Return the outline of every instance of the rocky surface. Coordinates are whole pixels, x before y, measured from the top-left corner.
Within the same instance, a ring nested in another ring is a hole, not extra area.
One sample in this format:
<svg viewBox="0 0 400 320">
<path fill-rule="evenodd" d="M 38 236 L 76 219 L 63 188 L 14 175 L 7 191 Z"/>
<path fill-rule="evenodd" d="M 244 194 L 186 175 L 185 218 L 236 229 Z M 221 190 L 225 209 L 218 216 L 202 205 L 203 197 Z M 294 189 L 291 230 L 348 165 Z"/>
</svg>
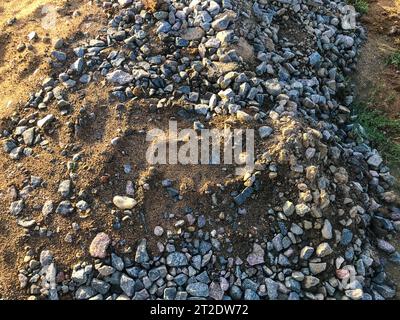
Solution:
<svg viewBox="0 0 400 320">
<path fill-rule="evenodd" d="M 113 231 L 118 232 L 133 215 L 138 216 L 147 233 L 123 253 L 117 247 L 127 241 L 110 234 L 105 226 L 90 238 L 86 251 L 92 256 L 78 262 L 71 269 L 57 268 L 63 261 L 48 250 L 28 247 L 22 269 L 17 274 L 21 289 L 32 299 L 57 299 L 63 296 L 76 299 L 213 299 L 217 300 L 300 299 L 328 299 L 381 300 L 395 297 L 395 287 L 383 269 L 387 259 L 399 262 L 399 254 L 390 242 L 391 235 L 399 229 L 399 199 L 391 189 L 395 181 L 378 152 L 357 134 L 361 129 L 354 124 L 351 109 L 353 97 L 345 78 L 355 70 L 358 50 L 365 37 L 365 30 L 359 25 L 350 31 L 344 28 L 341 1 L 262 0 L 242 2 L 238 0 L 192 1 L 161 1 L 156 10 L 146 10 L 140 1 L 111 1 L 101 3 L 111 19 L 96 38 L 64 52 L 61 44 L 51 53 L 53 66 L 61 73 L 44 80 L 41 87 L 8 123 L 1 133 L 3 151 L 15 164 L 50 150 L 56 133 L 68 128 L 72 141 L 78 140 L 81 132 L 99 120 L 83 107 L 78 112 L 69 101 L 69 95 L 101 81 L 110 87 L 109 98 L 121 115 L 128 103 L 140 100 L 157 101 L 152 107 L 161 116 L 178 103 L 181 107 L 176 117 L 189 118 L 195 128 L 213 125 L 213 119 L 223 117 L 258 130 L 255 170 L 246 174 L 233 186 L 219 180 L 220 187 L 202 195 L 218 214 L 217 218 L 207 210 L 186 205 L 179 215 L 166 212 L 164 219 L 146 231 L 146 197 L 156 183 L 176 203 L 185 203 L 189 198 L 168 179 L 154 177 L 157 168 L 148 168 L 147 175 L 126 183 L 125 195 L 112 189 L 112 196 L 104 200 L 93 191 L 90 196 L 78 188 L 80 176 L 75 172 L 82 156 L 72 148 L 71 160 L 65 161 L 66 171 L 54 190 L 54 199 L 43 199 L 40 211 L 44 217 L 59 215 L 64 219 L 99 214 L 101 207 L 96 208 L 97 202 L 112 205 L 112 213 L 119 212 L 113 223 Z M 33 176 L 18 190 L 12 190 L 8 209 L 20 227 L 48 238 L 52 232 L 43 227 L 35 227 L 37 221 L 29 214 L 25 201 L 29 195 L 39 194 L 52 174 L 48 171 L 46 176 Z M 110 153 L 129 139 L 129 134 L 121 132 L 109 140 Z M 237 241 L 240 216 L 250 221 L 245 240 Z M 64 242 L 73 243 L 75 234 L 80 232 L 80 223 L 72 222 L 72 232 L 65 235 Z M 121 185 L 120 177 L 100 176 L 103 182 L 113 179 Z M 75 122 L 66 122 L 64 117 L 79 113 Z M 133 170 L 129 164 L 118 169 L 128 174 Z M 149 242 L 155 239 L 157 250 L 148 250 Z M 125 149 L 124 154 L 137 151 Z"/>
</svg>

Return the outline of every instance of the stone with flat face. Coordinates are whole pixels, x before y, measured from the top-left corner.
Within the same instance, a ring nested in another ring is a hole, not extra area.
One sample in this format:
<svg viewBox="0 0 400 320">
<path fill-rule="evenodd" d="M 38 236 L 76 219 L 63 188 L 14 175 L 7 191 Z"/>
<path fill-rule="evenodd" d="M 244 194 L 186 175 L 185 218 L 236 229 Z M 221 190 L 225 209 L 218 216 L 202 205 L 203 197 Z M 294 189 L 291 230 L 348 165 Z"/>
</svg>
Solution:
<svg viewBox="0 0 400 320">
<path fill-rule="evenodd" d="M 247 262 L 252 266 L 260 264 L 262 264 L 265 262 L 264 257 L 264 253 L 265 255 L 264 249 L 258 244 L 254 244 L 252 253 L 249 254 L 247 258 Z"/>
<path fill-rule="evenodd" d="M 112 72 L 107 75 L 107 80 L 112 83 L 115 83 L 120 85 L 124 85 L 129 83 L 132 82 L 134 78 L 133 75 L 132 75 L 121 70 L 117 70 L 113 72 Z"/>
<path fill-rule="evenodd" d="M 89 250 L 90 254 L 92 257 L 101 258 L 105 258 L 107 253 L 107 249 L 111 242 L 110 238 L 106 233 L 102 232 L 98 233 L 92 241 Z"/>
<path fill-rule="evenodd" d="M 113 202 L 119 209 L 124 210 L 129 210 L 133 208 L 137 203 L 137 201 L 132 198 L 125 196 L 116 196 L 113 198 Z"/>
<path fill-rule="evenodd" d="M 182 253 L 178 252 L 173 252 L 167 256 L 167 258 L 166 262 L 168 266 L 175 267 L 180 267 L 185 266 L 189 263 L 188 262 L 186 255 Z"/>
</svg>

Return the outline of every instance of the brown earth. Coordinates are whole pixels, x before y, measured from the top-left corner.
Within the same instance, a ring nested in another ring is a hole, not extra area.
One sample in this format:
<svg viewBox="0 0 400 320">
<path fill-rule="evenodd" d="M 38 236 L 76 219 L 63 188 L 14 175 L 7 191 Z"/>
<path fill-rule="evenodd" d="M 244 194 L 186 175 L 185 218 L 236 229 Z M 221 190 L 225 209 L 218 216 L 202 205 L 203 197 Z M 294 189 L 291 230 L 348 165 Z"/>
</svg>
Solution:
<svg viewBox="0 0 400 320">
<path fill-rule="evenodd" d="M 67 43 L 72 41 L 82 33 L 97 31 L 100 22 L 99 17 L 102 11 L 96 6 L 79 0 L 21 0 L 17 1 L 11 0 L 2 0 L 0 6 L 0 116 L 11 112 L 18 102 L 26 102 L 30 93 L 36 90 L 44 78 L 49 75 L 50 71 L 48 63 L 51 51 L 53 47 L 52 42 L 59 38 L 63 38 Z M 18 46 L 23 43 L 29 46 L 28 35 L 31 31 L 36 31 L 38 35 L 38 40 L 32 42 L 30 47 L 21 52 L 16 51 Z M 10 26 L 6 23 L 14 17 L 18 20 Z M 55 25 L 51 24 L 54 18 Z"/>
<path fill-rule="evenodd" d="M 368 40 L 363 46 L 358 63 L 358 71 L 356 75 L 356 92 L 360 99 L 373 104 L 374 107 L 383 111 L 390 116 L 398 119 L 400 115 L 400 71 L 394 66 L 387 64 L 389 56 L 400 49 L 400 0 L 380 0 L 376 1 L 368 1 L 369 5 L 369 12 L 362 16 L 361 21 L 368 31 Z M 399 31 L 389 34 L 393 28 Z"/>
<path fill-rule="evenodd" d="M 77 0 L 17 0 L 5 0 L 0 3 L 0 114 L 2 118 L 13 113 L 17 104 L 26 102 L 30 93 L 38 89 L 40 84 L 52 72 L 49 63 L 54 40 L 62 37 L 66 43 L 75 42 L 85 33 L 96 35 L 100 26 L 105 18 L 102 10 L 89 2 L 84 2 Z M 2 248 L 0 252 L 0 291 L 8 298 L 22 298 L 21 293 L 16 288 L 20 287 L 16 280 L 16 270 L 23 262 L 26 246 L 34 241 L 34 248 L 40 248 L 43 241 L 38 237 L 33 240 L 26 237 L 24 230 L 16 225 L 16 221 L 7 214 L 2 214 L 0 218 L 0 243 Z M 54 174 L 54 181 L 61 178 L 67 168 L 61 167 L 62 161 L 57 154 L 44 154 L 23 164 L 23 170 L 17 172 L 13 171 L 11 164 L 3 155 L 0 160 L 2 170 L 0 172 L 0 204 L 3 209 L 8 207 L 9 200 L 7 196 L 9 187 L 22 185 L 28 172 L 39 176 L 50 171 Z M 71 257 L 80 256 L 74 247 L 69 250 L 58 250 L 59 261 L 65 261 L 65 266 L 71 261 Z M 27 35 L 33 31 L 37 31 L 38 39 L 31 43 L 30 49 Z M 53 241 L 55 247 L 61 248 L 66 245 L 63 240 L 56 237 Z M 20 43 L 25 43 L 27 47 L 23 52 L 18 52 L 17 48 Z M 7 23 L 14 16 L 17 20 L 12 26 Z M 56 18 L 54 27 L 51 23 L 53 16 Z M 35 198 L 32 202 L 40 202 L 41 198 Z M 62 228 L 66 225 L 62 222 L 58 225 Z M 63 142 L 59 140 L 61 149 Z M 40 196 L 46 197 L 46 193 Z"/>
</svg>

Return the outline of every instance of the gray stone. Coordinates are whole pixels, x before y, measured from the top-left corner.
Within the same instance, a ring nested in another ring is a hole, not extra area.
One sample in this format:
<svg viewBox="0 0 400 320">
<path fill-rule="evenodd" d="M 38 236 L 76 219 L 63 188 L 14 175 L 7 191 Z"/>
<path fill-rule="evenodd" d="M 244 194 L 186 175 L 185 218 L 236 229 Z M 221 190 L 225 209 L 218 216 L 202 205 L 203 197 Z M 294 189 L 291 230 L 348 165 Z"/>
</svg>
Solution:
<svg viewBox="0 0 400 320">
<path fill-rule="evenodd" d="M 230 22 L 231 22 L 232 18 L 228 15 L 227 16 L 226 14 L 221 17 L 217 19 L 212 22 L 212 28 L 217 31 L 221 31 L 227 29 Z"/>
<path fill-rule="evenodd" d="M 56 213 L 63 215 L 68 215 L 73 213 L 74 211 L 74 209 L 70 201 L 66 200 L 60 202 L 56 209 Z"/>
<path fill-rule="evenodd" d="M 230 290 L 230 295 L 233 300 L 241 300 L 242 298 L 242 291 L 239 286 L 233 285 Z"/>
<path fill-rule="evenodd" d="M 136 206 L 137 202 L 135 199 L 125 196 L 114 196 L 113 201 L 114 205 L 117 207 L 122 210 L 128 210 L 132 209 Z"/>
<path fill-rule="evenodd" d="M 89 205 L 86 201 L 82 200 L 81 200 L 77 202 L 76 207 L 77 207 L 79 211 L 85 211 L 89 209 Z"/>
<path fill-rule="evenodd" d="M 3 144 L 3 148 L 6 153 L 10 153 L 11 151 L 17 147 L 16 142 L 13 140 L 6 140 Z"/>
<path fill-rule="evenodd" d="M 250 289 L 246 289 L 244 295 L 244 300 L 260 300 L 260 298 L 258 294 L 254 291 Z"/>
<path fill-rule="evenodd" d="M 315 250 L 314 249 L 313 247 L 306 246 L 304 247 L 303 248 L 300 253 L 300 258 L 304 260 L 308 260 L 313 254 Z"/>
<path fill-rule="evenodd" d="M 121 85 L 125 85 L 133 81 L 134 79 L 133 75 L 127 73 L 121 70 L 117 70 L 108 74 L 107 75 L 107 80 L 112 83 L 115 83 Z"/>
<path fill-rule="evenodd" d="M 320 64 L 322 58 L 320 54 L 317 52 L 313 52 L 309 57 L 309 63 L 311 66 L 315 66 Z"/>
<path fill-rule="evenodd" d="M 263 248 L 258 244 L 254 243 L 253 246 L 253 251 L 247 257 L 247 262 L 248 262 L 250 266 L 259 265 L 257 264 L 262 264 L 266 261 L 264 261 L 264 257 L 265 253 Z"/>
<path fill-rule="evenodd" d="M 35 128 L 33 127 L 24 131 L 22 135 L 23 139 L 25 144 L 29 146 L 33 145 L 34 140 L 35 136 Z"/>
<path fill-rule="evenodd" d="M 49 200 L 47 200 L 44 204 L 42 208 L 42 212 L 43 216 L 47 216 L 53 212 L 54 208 L 54 206 L 53 201 Z"/>
<path fill-rule="evenodd" d="M 377 241 L 377 245 L 379 249 L 387 253 L 394 253 L 396 251 L 395 247 L 388 242 L 382 239 L 378 239 Z"/>
<path fill-rule="evenodd" d="M 167 33 L 171 30 L 171 26 L 168 22 L 164 21 L 162 21 L 159 25 L 156 30 L 157 34 L 160 33 Z"/>
<path fill-rule="evenodd" d="M 292 202 L 288 201 L 286 201 L 283 206 L 283 211 L 286 216 L 290 216 L 294 213 L 295 209 L 295 208 Z"/>
<path fill-rule="evenodd" d="M 171 252 L 167 257 L 166 262 L 168 266 L 173 267 L 182 267 L 188 265 L 188 261 L 186 255 L 182 253 L 178 252 Z"/>
<path fill-rule="evenodd" d="M 319 257 L 325 257 L 333 253 L 333 251 L 329 244 L 326 242 L 324 242 L 319 245 L 316 250 L 316 255 Z"/>
<path fill-rule="evenodd" d="M 222 300 L 224 295 L 224 292 L 221 287 L 220 283 L 216 282 L 212 282 L 209 287 L 209 297 L 215 300 Z"/>
<path fill-rule="evenodd" d="M 263 126 L 258 129 L 258 130 L 260 137 L 261 138 L 263 139 L 271 135 L 273 131 L 274 130 L 270 127 L 266 126 Z"/>
<path fill-rule="evenodd" d="M 120 281 L 120 286 L 122 290 L 128 297 L 132 297 L 135 292 L 135 287 L 134 289 L 135 283 L 135 281 L 131 278 L 126 275 L 127 274 L 122 274 Z"/>
<path fill-rule="evenodd" d="M 313 287 L 314 287 L 320 283 L 320 280 L 317 278 L 313 276 L 306 276 L 304 280 L 303 279 L 303 284 L 304 288 L 309 289 Z"/>
<path fill-rule="evenodd" d="M 327 264 L 325 263 L 314 263 L 310 262 L 309 265 L 310 270 L 313 275 L 316 275 L 321 273 L 326 270 L 327 266 Z"/>
<path fill-rule="evenodd" d="M 37 125 L 39 128 L 43 128 L 45 127 L 55 119 L 53 115 L 52 114 L 48 114 L 50 115 L 47 115 L 43 118 L 37 121 Z"/>
<path fill-rule="evenodd" d="M 82 58 L 78 58 L 71 66 L 71 69 L 76 72 L 76 73 L 81 74 L 84 68 L 85 64 L 84 60 Z"/>
<path fill-rule="evenodd" d="M 58 191 L 61 195 L 62 197 L 66 198 L 70 195 L 72 187 L 72 182 L 69 180 L 64 180 L 59 184 Z"/>
<path fill-rule="evenodd" d="M 302 228 L 298 225 L 296 223 L 292 223 L 290 230 L 292 233 L 299 236 L 303 234 L 304 232 Z"/>
<path fill-rule="evenodd" d="M 161 279 L 165 278 L 168 272 L 167 273 L 167 269 L 165 266 L 161 266 L 150 270 L 149 269 L 148 276 L 151 281 L 155 281 L 161 278 Z"/>
<path fill-rule="evenodd" d="M 295 208 L 297 214 L 302 217 L 307 213 L 310 212 L 310 208 L 305 204 L 301 203 L 302 204 L 297 204 Z"/>
<path fill-rule="evenodd" d="M 111 263 L 114 268 L 119 271 L 122 271 L 124 268 L 124 263 L 122 258 L 118 256 L 114 253 L 112 253 L 111 256 Z"/>
<path fill-rule="evenodd" d="M 358 288 L 356 289 L 346 290 L 345 293 L 346 296 L 353 300 L 360 300 L 362 298 L 363 294 L 363 290 Z"/>
<path fill-rule="evenodd" d="M 57 61 L 61 62 L 65 62 L 67 58 L 66 54 L 60 51 L 54 51 L 53 50 L 52 55 Z"/>
<path fill-rule="evenodd" d="M 396 294 L 396 290 L 392 288 L 387 285 L 374 284 L 373 287 L 380 295 L 386 299 L 390 299 L 394 298 Z"/>
<path fill-rule="evenodd" d="M 345 227 L 342 231 L 341 239 L 340 243 L 345 246 L 350 244 L 352 240 L 353 236 L 353 235 L 352 231 L 346 228 Z"/>
<path fill-rule="evenodd" d="M 323 227 L 321 231 L 324 239 L 328 240 L 332 239 L 332 226 L 329 220 L 327 219 L 325 219 Z"/>
<path fill-rule="evenodd" d="M 87 276 L 84 269 L 80 268 L 82 269 L 73 270 L 71 277 L 72 280 L 79 285 L 85 284 L 87 280 Z"/>
<path fill-rule="evenodd" d="M 373 167 L 374 168 L 379 168 L 379 167 L 383 161 L 381 157 L 377 154 L 375 154 L 371 156 L 367 161 L 367 163 Z"/>
<path fill-rule="evenodd" d="M 131 299 L 136 300 L 147 300 L 149 298 L 149 294 L 147 290 L 145 289 L 144 289 L 140 290 L 141 291 L 135 293 L 134 297 Z"/>
<path fill-rule="evenodd" d="M 12 215 L 16 215 L 15 216 L 20 214 L 24 208 L 24 202 L 23 200 L 19 200 L 11 203 L 9 210 Z"/>
<path fill-rule="evenodd" d="M 155 236 L 161 237 L 163 235 L 164 231 L 164 229 L 160 226 L 156 226 L 154 229 L 154 235 L 157 235 Z"/>
<path fill-rule="evenodd" d="M 172 287 L 168 288 L 166 288 L 164 289 L 163 298 L 165 300 L 174 300 L 176 296 L 177 290 L 176 288 Z"/>
<path fill-rule="evenodd" d="M 269 300 L 276 300 L 278 297 L 278 284 L 273 280 L 269 278 L 265 278 L 265 282 L 267 290 L 267 293 Z"/>
<path fill-rule="evenodd" d="M 99 293 L 104 295 L 107 294 L 111 286 L 111 285 L 104 281 L 95 278 L 95 279 L 92 280 L 91 285 L 92 288 Z"/>
<path fill-rule="evenodd" d="M 146 239 L 142 239 L 139 244 L 137 248 L 135 258 L 135 262 L 142 264 L 149 262 L 150 259 L 148 254 L 147 251 L 147 243 Z"/>
<path fill-rule="evenodd" d="M 131 4 L 132 4 L 133 0 L 118 0 L 119 5 L 122 7 L 126 7 Z"/>
<path fill-rule="evenodd" d="M 254 191 L 255 190 L 251 187 L 246 187 L 239 195 L 234 198 L 235 203 L 239 206 L 245 203 L 247 199 L 251 196 Z"/>
<path fill-rule="evenodd" d="M 209 295 L 209 290 L 208 285 L 205 284 L 201 282 L 194 282 L 196 283 L 191 283 L 187 285 L 186 290 L 189 294 L 195 297 L 208 297 Z"/>
</svg>

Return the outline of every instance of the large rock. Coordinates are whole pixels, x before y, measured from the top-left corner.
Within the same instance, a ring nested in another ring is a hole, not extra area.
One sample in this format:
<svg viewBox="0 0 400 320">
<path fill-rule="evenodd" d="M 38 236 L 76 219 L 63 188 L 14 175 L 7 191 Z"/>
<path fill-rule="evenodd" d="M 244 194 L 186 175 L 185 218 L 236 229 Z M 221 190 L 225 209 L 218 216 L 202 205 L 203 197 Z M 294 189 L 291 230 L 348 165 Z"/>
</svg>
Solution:
<svg viewBox="0 0 400 320">
<path fill-rule="evenodd" d="M 113 198 L 113 202 L 115 206 L 122 210 L 129 210 L 135 207 L 137 203 L 138 202 L 134 199 L 126 196 L 116 196 Z"/>
<path fill-rule="evenodd" d="M 130 74 L 121 70 L 117 70 L 108 74 L 107 75 L 107 80 L 112 83 L 121 85 L 125 85 L 133 81 L 134 77 Z"/>
<path fill-rule="evenodd" d="M 252 253 L 249 254 L 247 258 L 247 262 L 248 262 L 250 266 L 259 265 L 257 264 L 262 264 L 265 262 L 264 257 L 265 253 L 264 250 L 259 244 L 255 243 L 254 245 L 253 243 L 253 249 Z"/>
<path fill-rule="evenodd" d="M 195 297 L 208 297 L 209 293 L 209 287 L 205 284 L 201 282 L 190 283 L 186 288 L 186 291 L 191 295 Z"/>
<path fill-rule="evenodd" d="M 185 254 L 178 252 L 171 252 L 167 257 L 166 262 L 168 266 L 175 267 L 182 267 L 187 265 L 188 264 L 188 260 Z"/>
<path fill-rule="evenodd" d="M 92 241 L 90 245 L 89 251 L 91 256 L 97 258 L 105 258 L 107 254 L 107 249 L 111 242 L 110 238 L 106 233 L 102 232 L 98 233 Z"/>
<path fill-rule="evenodd" d="M 142 264 L 146 263 L 150 260 L 149 256 L 147 252 L 147 243 L 146 239 L 142 239 L 139 244 L 136 251 L 135 260 L 138 263 Z"/>
</svg>

